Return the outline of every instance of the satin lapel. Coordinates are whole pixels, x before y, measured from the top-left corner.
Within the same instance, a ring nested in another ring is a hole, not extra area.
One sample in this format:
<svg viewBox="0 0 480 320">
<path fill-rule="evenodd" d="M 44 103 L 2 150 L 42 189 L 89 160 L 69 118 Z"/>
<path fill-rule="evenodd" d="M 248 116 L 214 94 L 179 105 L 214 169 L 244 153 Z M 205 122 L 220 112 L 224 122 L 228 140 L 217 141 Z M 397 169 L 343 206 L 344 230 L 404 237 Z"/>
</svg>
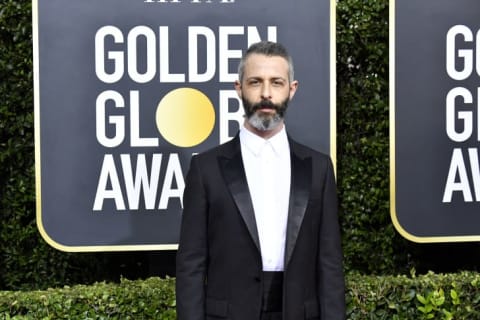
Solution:
<svg viewBox="0 0 480 320">
<path fill-rule="evenodd" d="M 231 158 L 225 157 L 219 157 L 219 163 L 229 190 L 254 242 L 260 253 L 260 247 L 259 238 L 252 201 L 250 195 L 245 173 L 239 144 L 238 141 L 238 147 Z"/>
<path fill-rule="evenodd" d="M 291 185 L 287 230 L 286 247 L 285 256 L 285 268 L 287 267 L 294 249 L 302 223 L 310 194 L 312 170 L 312 161 L 311 157 L 301 158 L 293 152 L 291 154 Z"/>
</svg>

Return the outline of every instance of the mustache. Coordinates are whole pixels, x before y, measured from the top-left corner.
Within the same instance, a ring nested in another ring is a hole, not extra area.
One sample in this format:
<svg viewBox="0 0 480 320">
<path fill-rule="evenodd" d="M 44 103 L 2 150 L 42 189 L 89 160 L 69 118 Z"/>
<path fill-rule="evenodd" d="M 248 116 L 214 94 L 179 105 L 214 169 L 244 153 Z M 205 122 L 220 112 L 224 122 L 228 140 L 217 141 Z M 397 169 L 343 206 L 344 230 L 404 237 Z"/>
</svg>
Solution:
<svg viewBox="0 0 480 320">
<path fill-rule="evenodd" d="M 263 100 L 259 102 L 252 105 L 251 107 L 251 111 L 254 112 L 260 109 L 265 108 L 269 108 L 274 109 L 278 111 L 279 110 L 279 106 L 273 103 L 272 101 L 268 100 Z"/>
</svg>

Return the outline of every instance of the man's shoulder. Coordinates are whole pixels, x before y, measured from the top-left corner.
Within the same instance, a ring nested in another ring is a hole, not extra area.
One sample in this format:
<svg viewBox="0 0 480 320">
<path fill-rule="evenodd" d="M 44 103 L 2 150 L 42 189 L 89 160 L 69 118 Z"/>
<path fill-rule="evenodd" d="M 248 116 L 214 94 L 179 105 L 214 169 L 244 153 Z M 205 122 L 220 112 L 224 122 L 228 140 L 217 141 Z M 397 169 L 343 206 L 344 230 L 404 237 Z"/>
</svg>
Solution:
<svg viewBox="0 0 480 320">
<path fill-rule="evenodd" d="M 311 147 L 301 143 L 291 138 L 289 138 L 290 146 L 293 152 L 298 155 L 302 157 L 312 157 L 321 159 L 325 160 L 329 160 L 330 156 L 320 151 L 316 150 Z"/>
<path fill-rule="evenodd" d="M 334 172 L 334 167 L 333 162 L 330 156 L 327 154 L 314 149 L 308 146 L 291 140 L 290 145 L 292 150 L 295 155 L 301 159 L 310 159 L 312 164 L 313 172 L 323 172 L 321 173 L 330 172 Z"/>
<path fill-rule="evenodd" d="M 229 141 L 213 147 L 209 149 L 199 153 L 194 156 L 198 159 L 206 160 L 210 159 L 215 158 L 222 155 L 228 156 L 229 154 L 233 154 L 237 150 L 239 150 L 239 140 L 238 135 Z"/>
</svg>

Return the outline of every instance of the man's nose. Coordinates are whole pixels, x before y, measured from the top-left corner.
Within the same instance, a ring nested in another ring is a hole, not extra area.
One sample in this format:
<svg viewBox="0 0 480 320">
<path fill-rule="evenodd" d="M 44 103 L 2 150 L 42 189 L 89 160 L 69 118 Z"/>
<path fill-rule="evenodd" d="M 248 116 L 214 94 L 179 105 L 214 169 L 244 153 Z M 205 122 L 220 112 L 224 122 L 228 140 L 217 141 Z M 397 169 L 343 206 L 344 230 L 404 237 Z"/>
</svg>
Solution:
<svg viewBox="0 0 480 320">
<path fill-rule="evenodd" d="M 269 84 L 264 84 L 262 87 L 262 93 L 261 91 L 262 99 L 266 100 L 270 100 L 272 98 L 271 95 L 271 88 Z"/>
</svg>

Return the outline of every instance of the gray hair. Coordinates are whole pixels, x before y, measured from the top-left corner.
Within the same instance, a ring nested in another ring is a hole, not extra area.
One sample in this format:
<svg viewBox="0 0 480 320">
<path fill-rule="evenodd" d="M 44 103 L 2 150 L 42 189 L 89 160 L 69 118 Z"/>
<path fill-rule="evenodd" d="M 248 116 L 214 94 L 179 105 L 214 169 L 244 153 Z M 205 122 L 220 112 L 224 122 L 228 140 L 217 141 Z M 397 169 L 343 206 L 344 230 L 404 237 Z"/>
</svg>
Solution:
<svg viewBox="0 0 480 320">
<path fill-rule="evenodd" d="M 292 58 L 284 46 L 278 43 L 267 41 L 263 41 L 252 44 L 245 53 L 240 61 L 238 68 L 238 75 L 240 83 L 243 81 L 245 62 L 248 57 L 252 54 L 260 54 L 268 56 L 276 56 L 284 58 L 288 62 L 289 72 L 289 82 L 292 82 L 294 79 L 294 69 L 293 62 Z"/>
</svg>

